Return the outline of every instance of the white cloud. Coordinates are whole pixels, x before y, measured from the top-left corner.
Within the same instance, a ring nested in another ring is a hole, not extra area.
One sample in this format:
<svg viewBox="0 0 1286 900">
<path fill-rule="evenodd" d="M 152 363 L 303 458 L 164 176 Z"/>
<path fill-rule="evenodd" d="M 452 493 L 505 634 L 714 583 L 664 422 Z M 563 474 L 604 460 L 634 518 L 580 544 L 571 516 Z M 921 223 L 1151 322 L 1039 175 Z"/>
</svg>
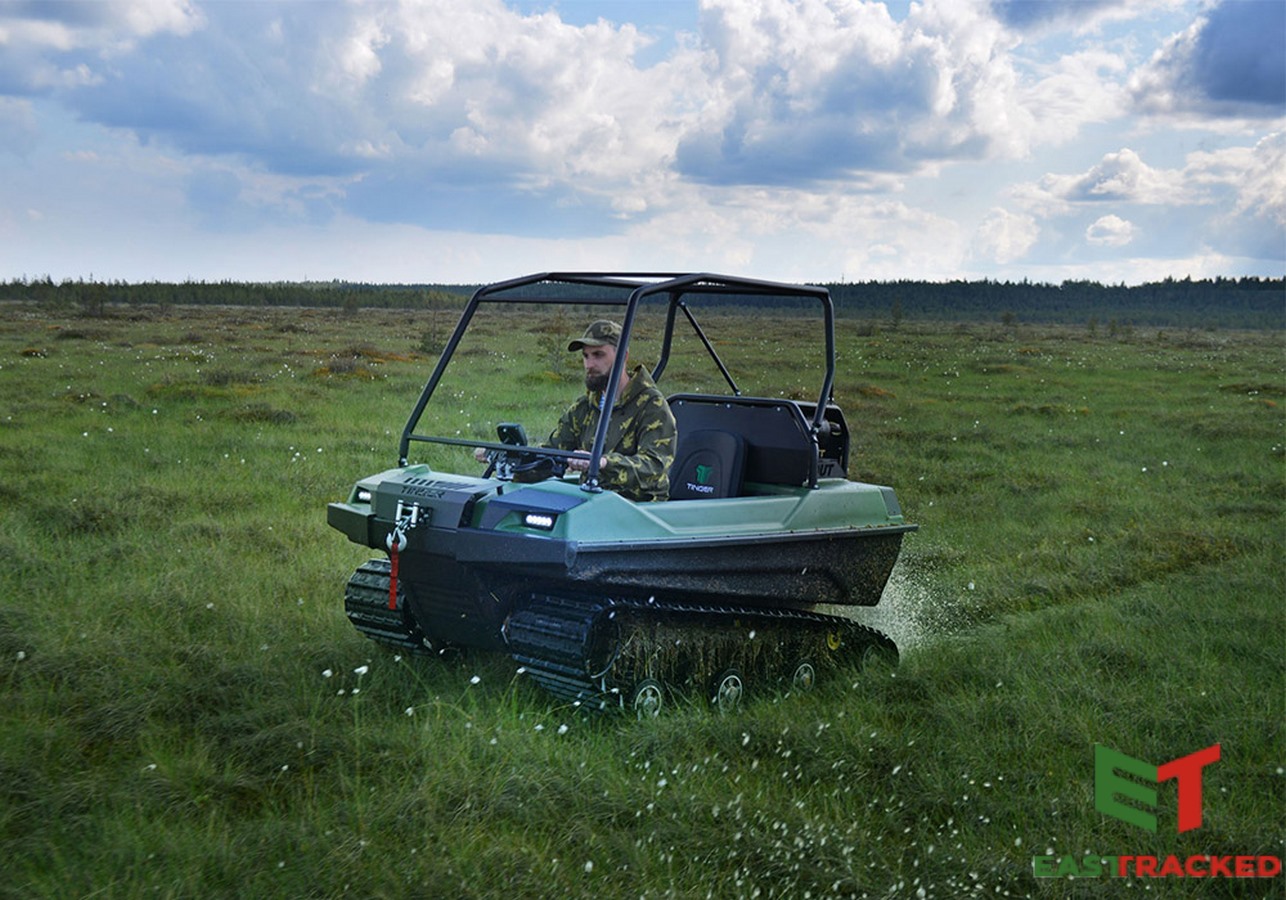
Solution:
<svg viewBox="0 0 1286 900">
<path fill-rule="evenodd" d="M 1172 204 L 1183 201 L 1182 180 L 1173 173 L 1153 168 L 1145 164 L 1136 152 L 1127 147 L 1118 152 L 1105 155 L 1100 163 L 1067 186 L 1065 195 L 1074 200 L 1097 201 L 1113 200 L 1157 204 Z"/>
<path fill-rule="evenodd" d="M 1073 175 L 1049 174 L 1042 180 L 1039 193 L 1043 193 L 1052 200 L 1073 203 L 1123 202 L 1168 205 L 1179 205 L 1194 200 L 1182 172 L 1152 168 L 1146 164 L 1133 149 L 1124 148 L 1119 151 L 1105 155 L 1100 162 L 1084 173 Z M 1055 209 L 1060 205 L 1056 202 L 1050 205 Z"/>
<path fill-rule="evenodd" d="M 1015 76 L 1005 57 L 1009 47 L 1002 30 L 977 4 L 935 2 L 913 7 L 906 20 L 897 23 L 882 4 L 813 0 L 751 4 L 740 0 L 707 0 L 702 5 L 706 90 L 700 125 L 683 136 L 678 148 L 678 169 L 686 175 L 710 183 L 807 184 L 869 172 L 909 172 L 937 159 L 983 157 L 994 143 L 1007 144 Z"/>
<path fill-rule="evenodd" d="M 976 232 L 973 244 L 973 256 L 1005 265 L 1022 258 L 1035 244 L 1039 237 L 1039 225 L 1033 216 L 1021 213 L 1013 213 L 1001 208 L 994 208 Z"/>
<path fill-rule="evenodd" d="M 1127 245 L 1134 239 L 1136 228 L 1132 223 L 1115 215 L 1109 214 L 1098 219 L 1086 229 L 1086 239 L 1090 244 L 1118 247 Z"/>
<path fill-rule="evenodd" d="M 1246 214 L 1286 230 L 1286 132 L 1279 131 L 1264 137 L 1251 147 L 1237 147 L 1216 151 L 1194 153 L 1189 156 L 1187 170 L 1192 182 L 1206 188 L 1227 188 L 1234 192 L 1236 198 L 1232 211 L 1236 214 Z"/>
<path fill-rule="evenodd" d="M 1157 169 L 1146 164 L 1136 151 L 1126 148 L 1105 155 L 1099 163 L 1080 174 L 1048 174 L 1036 185 L 1019 186 L 1014 193 L 1028 209 L 1042 216 L 1065 214 L 1075 205 L 1093 206 L 1104 202 L 1174 207 L 1216 205 L 1233 214 L 1254 216 L 1272 222 L 1278 227 L 1286 227 L 1286 132 L 1274 132 L 1253 145 L 1190 153 L 1180 169 Z"/>
<path fill-rule="evenodd" d="M 1192 181 L 1217 203 L 1216 214 L 1210 219 L 1210 246 L 1235 255 L 1278 260 L 1278 272 L 1286 270 L 1286 168 L 1286 132 L 1277 132 L 1263 138 L 1250 147 L 1237 147 L 1216 151 L 1194 153 L 1189 156 L 1187 171 Z"/>
<path fill-rule="evenodd" d="M 101 5 L 118 8 L 121 12 L 119 19 L 125 22 L 133 36 L 146 37 L 163 31 L 181 35 L 188 35 L 204 24 L 204 17 L 192 0 L 115 0 Z"/>
<path fill-rule="evenodd" d="M 360 87 L 379 74 L 382 68 L 379 53 L 381 48 L 389 42 L 390 38 L 376 22 L 368 21 L 358 26 L 353 33 L 346 36 L 335 51 L 338 65 L 337 72 L 355 86 Z"/>
<path fill-rule="evenodd" d="M 365 15 L 382 19 L 380 26 L 358 19 L 347 27 L 386 35 L 375 53 L 388 75 L 362 95 L 384 113 L 380 118 L 397 134 L 401 156 L 439 162 L 459 149 L 473 158 L 486 158 L 513 172 L 538 173 L 553 180 L 587 179 L 621 179 L 643 169 L 664 165 L 674 149 L 675 130 L 684 119 L 675 101 L 682 98 L 695 60 L 680 53 L 663 63 L 643 70 L 633 60 L 649 40 L 630 24 L 618 27 L 601 21 L 578 29 L 549 14 L 522 17 L 495 1 L 463 4 L 402 4 L 390 10 L 379 7 Z"/>
<path fill-rule="evenodd" d="M 1098 48 L 1061 56 L 1051 64 L 1038 68 L 1040 78 L 1021 90 L 1020 105 L 1030 118 L 1030 128 L 1023 133 L 1026 143 L 1023 150 L 1029 150 L 1032 144 L 1060 144 L 1073 140 L 1086 123 L 1110 121 L 1119 117 L 1126 106 L 1127 98 L 1117 79 L 1125 72 L 1126 64 L 1120 55 Z"/>
<path fill-rule="evenodd" d="M 311 254 L 304 248 L 367 223 L 374 235 L 415 246 L 417 233 L 451 252 L 417 257 L 460 265 L 498 253 L 502 266 L 545 253 L 598 265 L 722 267 L 805 278 L 960 277 L 973 273 L 1054 271 L 1092 249 L 1098 265 L 1128 242 L 1131 254 L 1185 258 L 1282 260 L 1286 170 L 1281 133 L 1267 137 L 1262 90 L 1234 98 L 1240 109 L 1260 110 L 1206 141 L 1233 100 L 1192 101 L 1219 87 L 1219 66 L 1239 43 L 1258 46 L 1246 19 L 1200 0 L 1052 0 L 1040 3 L 938 0 L 892 5 L 864 0 L 690 0 L 697 32 L 677 34 L 646 20 L 657 4 L 602 5 L 618 19 L 568 21 L 555 3 L 510 6 L 500 0 L 377 0 L 373 2 L 122 2 L 0 5 L 0 148 L 48 175 L 52 186 L 37 196 L 0 181 L 0 207 L 41 209 L 51 241 L 74 220 L 116 221 L 126 205 L 176 238 L 183 226 L 221 241 L 297 224 L 309 237 L 281 245 L 300 257 L 342 266 L 345 253 Z M 1152 131 L 1136 127 L 1141 85 L 1151 79 L 1172 98 L 1153 106 Z M 1159 143 L 1182 109 L 1190 148 L 1183 162 Z M 1154 31 L 1179 35 L 1140 71 Z M 393 267 L 390 254 L 371 252 L 372 238 L 360 255 Z"/>
<path fill-rule="evenodd" d="M 1189 153 L 1181 167 L 1170 169 L 1153 168 L 1129 147 L 1107 155 L 1084 173 L 1046 175 L 1038 182 L 1016 186 L 1011 192 L 1011 201 L 1040 222 L 1051 236 L 1061 234 L 1071 239 L 1073 226 L 1082 228 L 1086 242 L 1100 248 L 1145 247 L 1151 252 L 1172 252 L 1188 248 L 1205 258 L 1276 260 L 1278 272 L 1286 255 L 1286 131 L 1264 137 L 1252 145 Z M 1109 205 L 1117 212 L 1097 216 L 1086 225 L 1084 215 Z"/>
<path fill-rule="evenodd" d="M 63 90 L 85 118 L 171 140 L 187 152 L 242 154 L 273 170 L 303 174 L 368 171 L 368 190 L 354 206 L 364 215 L 410 220 L 433 203 L 390 202 L 439 181 L 460 189 L 466 169 L 480 189 L 574 196 L 608 209 L 623 188 L 655 210 L 666 202 L 649 192 L 674 181 L 656 177 L 662 170 L 712 184 L 813 186 L 838 179 L 877 189 L 880 176 L 930 174 L 948 160 L 1023 157 L 1036 144 L 1069 141 L 1086 121 L 1102 120 L 1120 105 L 1110 86 L 1120 64 L 1101 50 L 1070 54 L 1025 76 L 1013 65 L 1017 33 L 1005 30 L 982 0 L 928 0 L 897 22 L 883 4 L 842 0 L 702 0 L 702 44 L 680 39 L 665 60 L 643 68 L 637 61 L 652 39 L 632 24 L 567 25 L 553 12 L 525 16 L 494 0 L 309 5 L 307 17 L 289 4 L 214 4 L 203 10 L 176 0 L 116 29 L 136 35 L 165 28 L 198 38 L 118 63 L 96 90 Z M 80 80 L 102 80 L 104 73 L 92 65 Z M 105 6 L 99 25 L 114 18 Z"/>
<path fill-rule="evenodd" d="M 85 49 L 104 54 L 116 54 L 128 52 L 136 47 L 138 40 L 162 33 L 189 35 L 204 24 L 204 16 L 191 0 L 96 0 L 88 3 L 0 4 L 0 47 L 23 52 L 46 49 L 62 53 Z"/>
</svg>

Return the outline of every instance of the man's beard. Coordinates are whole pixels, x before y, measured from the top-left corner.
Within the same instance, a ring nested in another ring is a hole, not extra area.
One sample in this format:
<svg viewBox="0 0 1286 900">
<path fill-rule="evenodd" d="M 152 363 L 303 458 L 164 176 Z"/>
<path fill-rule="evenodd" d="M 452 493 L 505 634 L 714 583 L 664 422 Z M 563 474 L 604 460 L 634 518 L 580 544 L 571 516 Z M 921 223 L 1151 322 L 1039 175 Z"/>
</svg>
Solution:
<svg viewBox="0 0 1286 900">
<path fill-rule="evenodd" d="M 610 373 L 604 374 L 592 374 L 586 373 L 585 378 L 586 388 L 592 392 L 602 392 L 606 389 Z"/>
</svg>

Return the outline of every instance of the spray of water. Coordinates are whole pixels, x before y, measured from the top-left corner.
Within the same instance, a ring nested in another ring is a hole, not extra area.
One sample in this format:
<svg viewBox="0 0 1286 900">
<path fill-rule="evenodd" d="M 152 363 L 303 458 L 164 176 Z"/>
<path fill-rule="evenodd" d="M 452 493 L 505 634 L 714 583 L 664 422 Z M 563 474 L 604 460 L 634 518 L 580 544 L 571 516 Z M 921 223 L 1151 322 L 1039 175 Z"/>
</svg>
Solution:
<svg viewBox="0 0 1286 900">
<path fill-rule="evenodd" d="M 880 604 L 874 607 L 827 607 L 818 611 L 843 616 L 880 631 L 889 636 L 902 652 L 930 644 L 935 640 L 957 632 L 964 626 L 964 618 L 954 591 L 933 576 L 931 563 L 904 552 L 894 569 L 884 590 Z"/>
</svg>

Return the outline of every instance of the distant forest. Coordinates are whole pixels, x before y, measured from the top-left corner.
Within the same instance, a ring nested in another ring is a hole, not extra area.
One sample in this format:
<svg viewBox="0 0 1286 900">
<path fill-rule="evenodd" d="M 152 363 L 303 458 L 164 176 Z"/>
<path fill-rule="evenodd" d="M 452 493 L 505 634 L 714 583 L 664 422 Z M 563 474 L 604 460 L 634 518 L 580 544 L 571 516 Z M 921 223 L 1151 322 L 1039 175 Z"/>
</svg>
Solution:
<svg viewBox="0 0 1286 900">
<path fill-rule="evenodd" d="M 1092 281 L 1066 281 L 1060 284 L 984 280 L 937 282 L 906 280 L 883 282 L 845 282 L 828 284 L 838 316 L 894 325 L 905 321 L 1075 324 L 1107 329 L 1142 326 L 1176 328 L 1275 329 L 1286 327 L 1286 278 L 1220 278 L 1211 279 L 1171 279 L 1132 286 L 1103 284 Z M 87 316 L 104 316 L 110 307 L 170 307 L 182 305 L 207 305 L 328 307 L 351 311 L 364 307 L 419 309 L 459 309 L 477 286 L 441 284 L 372 284 L 341 282 L 268 283 L 187 281 L 183 283 L 70 281 L 56 283 L 47 277 L 0 282 L 0 300 L 66 307 Z"/>
</svg>

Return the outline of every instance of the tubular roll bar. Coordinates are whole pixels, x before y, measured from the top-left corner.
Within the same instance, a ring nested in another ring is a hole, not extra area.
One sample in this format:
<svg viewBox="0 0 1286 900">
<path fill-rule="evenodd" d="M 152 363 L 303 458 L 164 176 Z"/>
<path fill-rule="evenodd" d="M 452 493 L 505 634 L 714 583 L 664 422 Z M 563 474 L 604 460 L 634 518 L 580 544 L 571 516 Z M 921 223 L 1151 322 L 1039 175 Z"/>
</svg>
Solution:
<svg viewBox="0 0 1286 900">
<path fill-rule="evenodd" d="M 628 348 L 637 309 L 644 298 L 662 294 L 668 295 L 665 329 L 661 351 L 651 377 L 658 381 L 670 359 L 677 314 L 681 310 L 735 396 L 742 393 L 688 306 L 687 297 L 713 295 L 810 298 L 819 301 L 823 310 L 826 369 L 810 428 L 815 443 L 824 420 L 826 407 L 832 398 L 835 372 L 834 309 L 829 293 L 825 288 L 704 273 L 688 274 L 653 272 L 543 272 L 482 286 L 472 295 L 404 427 L 399 444 L 399 466 L 406 466 L 412 441 L 460 446 L 493 446 L 485 443 L 415 434 L 416 427 L 480 305 L 485 302 L 624 306 L 618 350 Z M 599 418 L 584 490 L 600 492 L 599 470 L 611 418 L 609 409 Z M 618 353 L 607 384 L 619 384 L 626 362 L 626 353 Z M 525 292 L 539 285 L 580 287 L 578 291 L 541 294 Z M 548 455 L 570 457 L 573 452 L 548 449 Z M 817 487 L 816 465 L 811 466 L 810 487 Z"/>
</svg>

